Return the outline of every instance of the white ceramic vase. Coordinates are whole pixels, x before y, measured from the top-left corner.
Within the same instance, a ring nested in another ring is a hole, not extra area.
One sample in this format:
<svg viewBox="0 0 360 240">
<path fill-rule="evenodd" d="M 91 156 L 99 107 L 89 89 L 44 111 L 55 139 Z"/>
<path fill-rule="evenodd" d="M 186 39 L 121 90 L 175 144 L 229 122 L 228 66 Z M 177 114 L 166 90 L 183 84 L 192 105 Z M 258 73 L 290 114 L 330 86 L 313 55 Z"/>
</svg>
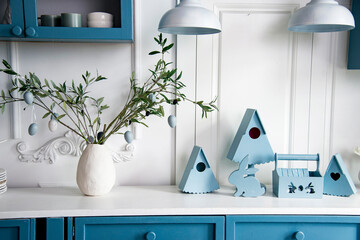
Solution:
<svg viewBox="0 0 360 240">
<path fill-rule="evenodd" d="M 116 177 L 115 172 L 115 168 L 112 157 L 109 150 L 105 145 L 93 144 L 89 144 L 84 151 L 81 156 L 78 163 L 76 180 L 77 178 L 77 184 L 81 192 L 86 195 L 93 196 L 97 196 L 107 194 L 111 190 L 114 185 Z"/>
</svg>

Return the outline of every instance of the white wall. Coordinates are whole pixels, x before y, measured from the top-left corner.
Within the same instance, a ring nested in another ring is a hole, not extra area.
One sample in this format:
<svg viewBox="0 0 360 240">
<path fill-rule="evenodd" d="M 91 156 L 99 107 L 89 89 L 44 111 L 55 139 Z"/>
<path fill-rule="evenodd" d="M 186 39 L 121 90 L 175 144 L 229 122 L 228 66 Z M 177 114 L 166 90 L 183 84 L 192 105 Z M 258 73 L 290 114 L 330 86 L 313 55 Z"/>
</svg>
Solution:
<svg viewBox="0 0 360 240">
<path fill-rule="evenodd" d="M 353 154 L 353 148 L 359 144 L 360 127 L 356 126 L 360 119 L 357 109 L 360 87 L 358 81 L 360 71 L 346 69 L 348 33 L 300 34 L 287 31 L 287 21 L 295 9 L 306 4 L 306 0 L 258 0 L 254 1 L 236 0 L 203 0 L 203 4 L 218 14 L 224 30 L 220 35 L 202 36 L 166 36 L 172 41 L 176 41 L 177 49 L 168 56 L 183 72 L 183 81 L 187 86 L 186 93 L 189 98 L 209 100 L 217 95 L 220 111 L 212 114 L 205 120 L 200 118 L 200 111 L 187 102 L 176 109 L 178 124 L 175 130 L 167 127 L 166 118 L 149 118 L 150 128 L 142 128 L 142 138 L 135 140 L 135 160 L 124 163 L 117 163 L 117 183 L 123 185 L 165 185 L 177 183 L 181 177 L 192 148 L 194 144 L 202 146 L 220 183 L 227 184 L 227 176 L 238 167 L 225 157 L 245 111 L 248 107 L 257 108 L 275 152 L 284 153 L 321 153 L 323 173 L 331 155 L 337 152 L 341 153 L 355 181 L 360 167 L 360 158 Z M 20 73 L 35 72 L 42 78 L 47 78 L 59 82 L 70 80 L 80 81 L 81 74 L 87 70 L 105 75 L 109 79 L 93 92 L 96 96 L 106 96 L 105 100 L 111 107 L 106 116 L 107 120 L 116 114 L 116 109 L 124 100 L 127 90 L 131 71 L 135 70 L 140 82 L 148 76 L 148 69 L 154 65 L 157 58 L 146 54 L 155 48 L 153 37 L 158 34 L 157 25 L 162 14 L 175 5 L 173 0 L 135 0 L 135 44 L 111 43 L 37 43 L 23 42 L 14 44 L 16 52 L 9 54 L 9 43 L 0 41 L 0 53 L 3 58 L 12 59 Z M 47 120 L 41 120 L 41 111 L 36 111 L 41 128 L 35 137 L 27 136 L 27 128 L 30 123 L 31 109 L 21 110 L 18 124 L 14 124 L 13 114 L 8 110 L 0 119 L 1 128 L 0 139 L 10 139 L 0 145 L 0 150 L 3 156 L 0 160 L 0 167 L 8 170 L 8 186 L 38 186 L 75 185 L 75 176 L 77 157 L 61 156 L 53 165 L 45 161 L 38 163 L 22 163 L 17 158 L 16 144 L 24 140 L 30 149 L 37 149 L 52 139 L 63 136 L 66 130 L 62 128 L 51 134 L 47 129 Z M 261 171 L 257 175 L 262 183 L 270 183 L 273 164 L 267 164 L 260 167 Z M 125 141 L 120 137 L 111 141 L 112 146 L 119 149 L 125 147 Z M 11 139 L 11 129 L 21 129 L 21 139 Z M 0 87 L 5 89 L 8 84 L 6 76 L 1 75 Z M 175 109 L 168 107 L 165 115 L 175 113 Z M 349 1 L 341 1 L 343 5 L 349 6 Z"/>
</svg>

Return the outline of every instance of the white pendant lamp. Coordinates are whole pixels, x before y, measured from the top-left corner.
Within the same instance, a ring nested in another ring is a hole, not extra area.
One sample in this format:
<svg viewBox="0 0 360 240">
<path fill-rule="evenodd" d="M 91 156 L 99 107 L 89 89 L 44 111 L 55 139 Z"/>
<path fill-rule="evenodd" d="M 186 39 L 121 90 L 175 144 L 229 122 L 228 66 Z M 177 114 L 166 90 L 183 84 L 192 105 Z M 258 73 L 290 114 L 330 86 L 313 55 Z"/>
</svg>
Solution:
<svg viewBox="0 0 360 240">
<path fill-rule="evenodd" d="M 200 0 L 181 0 L 180 4 L 178 4 L 175 8 L 168 11 L 163 15 L 160 21 L 158 29 L 160 32 L 173 34 L 186 35 L 192 35 L 213 34 L 221 32 L 221 26 L 218 18 L 213 12 L 208 10 L 201 5 Z"/>
<path fill-rule="evenodd" d="M 340 5 L 334 0 L 311 0 L 306 6 L 295 11 L 291 17 L 288 26 L 288 30 L 296 32 L 329 32 L 344 31 L 353 29 L 355 26 L 353 15 L 351 13 L 346 7 Z"/>
</svg>

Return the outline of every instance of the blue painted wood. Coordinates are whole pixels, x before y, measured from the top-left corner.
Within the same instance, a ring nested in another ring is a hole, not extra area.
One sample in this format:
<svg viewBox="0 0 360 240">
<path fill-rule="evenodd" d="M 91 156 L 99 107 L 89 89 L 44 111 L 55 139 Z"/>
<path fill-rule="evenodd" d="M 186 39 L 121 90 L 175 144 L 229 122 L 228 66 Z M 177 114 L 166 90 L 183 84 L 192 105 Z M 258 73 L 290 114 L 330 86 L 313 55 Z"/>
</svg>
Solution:
<svg viewBox="0 0 360 240">
<path fill-rule="evenodd" d="M 224 240 L 224 232 L 225 218 L 222 216 L 173 216 L 171 217 L 78 217 L 74 219 L 75 225 L 75 240 L 96 240 L 100 239 L 113 240 L 124 239 L 129 240 L 146 239 L 147 235 L 149 238 L 155 235 L 151 234 L 151 232 L 155 234 L 157 239 L 161 239 L 182 240 L 186 239 L 207 240 Z"/>
<path fill-rule="evenodd" d="M 47 218 L 46 221 L 46 239 L 57 240 L 63 240 L 65 239 L 64 232 L 65 231 L 64 218 Z"/>
<path fill-rule="evenodd" d="M 206 193 L 214 191 L 219 189 L 219 185 L 214 175 L 205 155 L 201 147 L 197 146 L 194 146 L 186 167 L 182 178 L 179 185 L 179 189 L 187 193 Z"/>
<path fill-rule="evenodd" d="M 66 240 L 73 240 L 73 227 L 74 227 L 73 223 L 73 219 L 72 217 L 68 217 L 67 219 L 66 217 Z"/>
<path fill-rule="evenodd" d="M 324 178 L 324 188 L 323 192 L 328 195 L 343 196 L 349 196 L 357 192 L 356 188 L 354 184 L 343 160 L 342 159 L 341 155 L 337 153 L 332 158 L 325 173 Z"/>
<path fill-rule="evenodd" d="M 319 154 L 275 154 L 275 168 L 273 171 L 273 192 L 277 197 L 282 198 L 322 198 L 323 192 L 323 179 L 320 173 L 319 169 L 319 165 L 320 159 Z M 317 161 L 317 169 L 314 171 L 310 171 L 307 169 L 298 168 L 294 169 L 290 168 L 278 168 L 278 160 L 303 161 Z"/>
<path fill-rule="evenodd" d="M 266 215 L 250 216 L 236 216 L 226 216 L 226 240 L 265 240 L 289 240 L 296 239 L 297 235 L 301 240 L 299 232 L 302 232 L 305 237 L 304 240 L 318 240 L 322 239 L 331 240 L 337 240 L 342 239 L 351 240 L 355 240 L 359 239 L 360 217 L 356 216 L 270 216 Z"/>
<path fill-rule="evenodd" d="M 30 240 L 36 240 L 36 220 L 34 219 L 30 219 Z"/>
<path fill-rule="evenodd" d="M 11 24 L 0 24 L 0 37 L 4 37 L 14 39 L 23 38 L 24 36 L 24 27 L 23 6 L 23 0 L 10 0 L 11 14 Z"/>
<path fill-rule="evenodd" d="M 243 160 L 247 155 L 250 155 L 249 164 L 260 164 L 272 161 L 274 161 L 274 154 L 265 132 L 265 130 L 261 121 L 259 115 L 255 109 L 247 109 L 239 127 L 228 153 L 227 158 L 235 162 L 239 162 Z"/>
<path fill-rule="evenodd" d="M 37 21 L 37 17 L 36 0 L 24 0 L 25 18 L 25 23 L 26 29 L 32 28 L 34 30 L 34 34 L 26 35 L 26 37 L 32 40 L 53 41 L 87 41 L 92 42 L 110 41 L 123 42 L 121 41 L 129 42 L 133 41 L 133 0 L 119 0 L 121 10 L 120 14 L 121 22 L 121 27 L 113 28 L 90 28 L 84 27 L 80 28 L 62 27 L 52 27 L 38 26 Z"/>
<path fill-rule="evenodd" d="M 355 29 L 351 30 L 350 33 L 349 37 L 348 58 L 348 69 L 360 69 L 360 1 L 356 0 L 352 1 L 352 13 L 354 17 L 355 23 Z"/>
<path fill-rule="evenodd" d="M 255 177 L 255 173 L 259 170 L 255 168 L 252 165 L 248 168 L 249 155 L 248 155 L 240 162 L 239 169 L 231 173 L 229 177 L 229 182 L 234 185 L 235 185 L 237 190 L 234 194 L 235 197 L 243 196 L 244 197 L 256 197 L 260 196 L 264 194 L 266 189 L 264 185 L 262 185 Z"/>
<path fill-rule="evenodd" d="M 3 240 L 27 240 L 31 239 L 30 236 L 30 220 L 28 219 L 17 219 L 15 220 L 0 220 L 0 239 Z"/>
</svg>

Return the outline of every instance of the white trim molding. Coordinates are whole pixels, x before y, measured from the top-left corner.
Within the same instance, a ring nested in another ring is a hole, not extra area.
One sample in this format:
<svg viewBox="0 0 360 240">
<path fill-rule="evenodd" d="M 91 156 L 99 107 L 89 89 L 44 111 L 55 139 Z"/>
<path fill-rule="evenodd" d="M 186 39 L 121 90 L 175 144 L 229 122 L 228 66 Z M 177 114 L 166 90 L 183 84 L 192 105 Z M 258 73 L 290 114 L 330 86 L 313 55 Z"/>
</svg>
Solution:
<svg viewBox="0 0 360 240">
<path fill-rule="evenodd" d="M 48 162 L 51 164 L 55 163 L 61 155 L 67 155 L 79 157 L 82 153 L 86 146 L 86 142 L 78 136 L 71 131 L 67 131 L 64 136 L 53 139 L 49 141 L 45 144 L 37 149 L 31 150 L 27 149 L 29 148 L 27 143 L 23 141 L 18 143 L 16 148 L 19 153 L 18 159 L 22 162 L 27 162 L 40 163 L 44 161 Z M 134 157 L 134 147 L 132 144 L 128 144 L 125 146 L 125 150 L 114 151 L 111 149 L 113 160 L 115 163 L 122 162 L 131 161 Z"/>
</svg>

